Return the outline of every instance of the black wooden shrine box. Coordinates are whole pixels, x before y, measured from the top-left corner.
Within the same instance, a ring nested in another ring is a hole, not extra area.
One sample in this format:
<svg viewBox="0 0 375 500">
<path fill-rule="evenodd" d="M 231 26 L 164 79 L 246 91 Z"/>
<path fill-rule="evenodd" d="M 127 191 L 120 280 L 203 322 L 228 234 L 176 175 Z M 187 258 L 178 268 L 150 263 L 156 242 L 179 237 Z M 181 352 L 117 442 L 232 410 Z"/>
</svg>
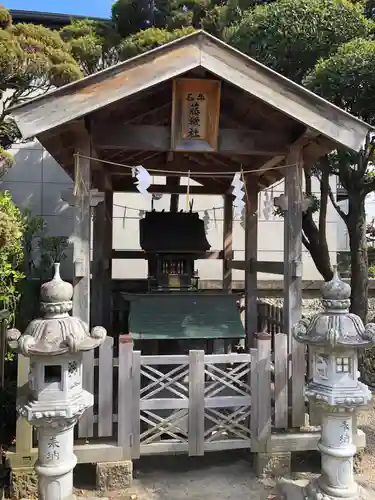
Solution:
<svg viewBox="0 0 375 500">
<path fill-rule="evenodd" d="M 149 291 L 162 290 L 194 290 L 198 288 L 198 277 L 194 267 L 194 261 L 202 257 L 204 253 L 210 249 L 205 232 L 204 221 L 200 219 L 198 213 L 192 212 L 160 212 L 152 211 L 146 213 L 145 218 L 140 220 L 140 246 L 145 251 L 148 264 L 148 283 Z"/>
</svg>

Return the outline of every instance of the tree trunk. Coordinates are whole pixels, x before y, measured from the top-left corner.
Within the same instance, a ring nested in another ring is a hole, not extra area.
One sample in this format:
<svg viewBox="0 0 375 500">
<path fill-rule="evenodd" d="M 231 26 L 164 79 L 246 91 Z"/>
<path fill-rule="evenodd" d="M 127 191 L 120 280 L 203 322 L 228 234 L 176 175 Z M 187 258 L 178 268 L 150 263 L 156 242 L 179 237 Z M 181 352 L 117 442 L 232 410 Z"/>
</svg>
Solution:
<svg viewBox="0 0 375 500">
<path fill-rule="evenodd" d="M 313 215 L 309 210 L 303 214 L 302 225 L 303 233 L 308 241 L 303 240 L 304 244 L 310 255 L 318 271 L 322 276 L 325 281 L 330 281 L 333 276 L 329 253 L 326 244 L 321 245 L 319 239 L 319 231 L 313 219 Z"/>
<path fill-rule="evenodd" d="M 329 173 L 327 168 L 322 173 L 320 184 L 321 195 L 319 217 L 319 228 L 316 224 L 313 217 L 313 209 L 311 208 L 304 212 L 302 218 L 303 239 L 304 247 L 308 250 L 313 261 L 318 271 L 322 276 L 325 281 L 330 281 L 333 276 L 326 234 L 326 223 L 329 183 Z M 312 196 L 312 178 L 310 170 L 305 169 L 305 186 L 307 196 Z"/>
<path fill-rule="evenodd" d="M 368 258 L 366 236 L 366 228 L 365 201 L 364 197 L 355 196 L 349 196 L 349 206 L 347 218 L 347 223 L 349 235 L 351 258 L 351 312 L 358 315 L 366 324 L 368 311 Z"/>
</svg>

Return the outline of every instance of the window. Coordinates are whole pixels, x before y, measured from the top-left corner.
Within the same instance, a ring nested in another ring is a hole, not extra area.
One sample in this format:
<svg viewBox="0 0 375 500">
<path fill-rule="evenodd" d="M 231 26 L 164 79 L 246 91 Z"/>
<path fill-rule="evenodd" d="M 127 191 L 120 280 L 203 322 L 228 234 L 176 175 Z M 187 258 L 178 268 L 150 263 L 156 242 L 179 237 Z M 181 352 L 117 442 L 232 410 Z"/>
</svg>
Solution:
<svg viewBox="0 0 375 500">
<path fill-rule="evenodd" d="M 62 369 L 61 365 L 46 365 L 44 368 L 44 382 L 47 383 L 56 383 L 56 382 L 60 383 L 62 378 Z"/>
<path fill-rule="evenodd" d="M 350 358 L 346 357 L 337 357 L 336 360 L 336 372 L 339 373 L 350 373 Z"/>
</svg>

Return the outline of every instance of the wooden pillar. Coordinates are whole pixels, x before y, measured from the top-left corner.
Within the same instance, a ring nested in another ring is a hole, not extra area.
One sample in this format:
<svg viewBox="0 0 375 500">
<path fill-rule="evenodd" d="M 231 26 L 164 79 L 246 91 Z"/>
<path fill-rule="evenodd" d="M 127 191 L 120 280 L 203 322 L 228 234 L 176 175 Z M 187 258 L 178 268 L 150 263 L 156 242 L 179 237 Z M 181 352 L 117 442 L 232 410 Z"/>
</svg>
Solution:
<svg viewBox="0 0 375 500">
<path fill-rule="evenodd" d="M 246 264 L 245 275 L 245 330 L 247 338 L 247 348 L 255 347 L 254 340 L 254 336 L 257 332 L 258 328 L 257 307 L 257 275 L 256 266 L 250 264 L 255 264 L 257 260 L 258 242 L 258 187 L 253 185 L 253 181 L 250 182 L 246 181 L 246 190 L 247 194 L 246 199 L 245 226 L 245 260 Z"/>
<path fill-rule="evenodd" d="M 86 157 L 75 157 L 75 199 L 73 245 L 73 268 L 74 276 L 73 283 L 74 287 L 73 304 L 73 315 L 79 318 L 91 326 L 90 317 L 90 259 L 91 213 L 90 201 L 91 173 L 91 162 L 89 158 L 91 155 L 90 139 L 88 135 L 84 134 L 79 136 L 77 144 L 76 153 Z M 83 354 L 83 388 L 93 394 L 94 392 L 94 351 L 88 351 Z M 93 434 L 93 408 L 86 410 L 79 423 L 79 433 L 80 437 L 91 437 Z"/>
<path fill-rule="evenodd" d="M 284 331 L 288 336 L 288 343 L 291 360 L 289 364 L 289 377 L 291 384 L 292 427 L 302 427 L 305 422 L 305 403 L 303 394 L 305 381 L 305 346 L 295 341 L 292 336 L 292 328 L 301 317 L 302 303 L 302 213 L 303 190 L 302 186 L 303 164 L 302 151 L 301 147 L 296 145 L 291 148 L 286 160 L 286 164 L 291 166 L 285 169 L 285 193 L 287 204 L 284 219 Z"/>
<path fill-rule="evenodd" d="M 90 239 L 91 219 L 90 196 L 90 180 L 91 172 L 89 159 L 80 157 L 76 157 L 75 164 L 75 196 L 74 222 L 73 245 L 74 285 L 73 308 L 73 315 L 90 324 Z M 84 136 L 75 152 L 84 156 L 90 157 L 91 151 L 89 139 Z"/>
<path fill-rule="evenodd" d="M 232 269 L 227 263 L 233 259 L 233 247 L 232 243 L 233 235 L 233 216 L 232 199 L 232 195 L 228 194 L 224 196 L 224 212 L 223 235 L 223 290 L 227 291 L 228 293 L 232 292 Z"/>
<path fill-rule="evenodd" d="M 104 323 L 103 306 L 104 296 L 103 292 L 104 270 L 105 231 L 105 214 L 104 195 L 102 200 L 92 209 L 93 213 L 93 257 L 91 277 L 91 311 L 92 323 L 95 325 L 105 326 Z"/>
<path fill-rule="evenodd" d="M 113 320 L 112 315 L 112 257 L 113 235 L 113 190 L 106 190 L 105 193 L 104 204 L 105 212 L 104 235 L 105 244 L 104 247 L 104 277 L 103 284 L 103 325 L 109 330 L 109 334 L 112 335 L 112 324 Z"/>
<path fill-rule="evenodd" d="M 178 194 L 172 192 L 170 196 L 171 196 L 170 201 L 170 212 L 178 212 L 179 196 Z M 180 186 L 180 177 L 174 177 L 168 176 L 166 182 L 167 187 L 171 189 L 171 191 L 172 191 L 179 186 Z"/>
</svg>

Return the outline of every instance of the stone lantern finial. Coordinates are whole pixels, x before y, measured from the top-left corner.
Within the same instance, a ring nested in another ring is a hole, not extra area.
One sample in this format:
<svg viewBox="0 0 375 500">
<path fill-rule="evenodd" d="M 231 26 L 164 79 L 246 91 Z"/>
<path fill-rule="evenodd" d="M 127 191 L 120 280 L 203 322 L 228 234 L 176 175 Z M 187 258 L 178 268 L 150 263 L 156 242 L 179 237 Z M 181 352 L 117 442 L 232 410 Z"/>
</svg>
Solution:
<svg viewBox="0 0 375 500">
<path fill-rule="evenodd" d="M 62 280 L 60 274 L 60 263 L 54 263 L 54 275 L 52 280 L 42 285 L 40 290 L 41 304 L 41 312 L 43 312 L 46 317 L 56 318 L 57 317 L 67 317 L 72 308 L 73 286 L 69 283 Z"/>
<path fill-rule="evenodd" d="M 34 320 L 30 323 L 22 335 L 17 329 L 9 329 L 7 336 L 9 345 L 13 349 L 28 357 L 38 355 L 55 355 L 90 350 L 96 348 L 104 341 L 106 334 L 105 328 L 96 325 L 90 332 L 88 325 L 80 319 L 69 315 L 72 307 L 73 286 L 61 279 L 59 270 L 60 264 L 55 264 L 55 271 L 53 279 L 41 286 L 41 313 L 45 316 Z"/>
<path fill-rule="evenodd" d="M 350 285 L 342 281 L 339 276 L 337 271 L 337 267 L 335 265 L 333 273 L 333 277 L 330 281 L 325 283 L 322 287 L 322 302 L 324 307 L 328 309 L 345 310 L 349 308 L 350 304 L 351 289 Z"/>
</svg>

